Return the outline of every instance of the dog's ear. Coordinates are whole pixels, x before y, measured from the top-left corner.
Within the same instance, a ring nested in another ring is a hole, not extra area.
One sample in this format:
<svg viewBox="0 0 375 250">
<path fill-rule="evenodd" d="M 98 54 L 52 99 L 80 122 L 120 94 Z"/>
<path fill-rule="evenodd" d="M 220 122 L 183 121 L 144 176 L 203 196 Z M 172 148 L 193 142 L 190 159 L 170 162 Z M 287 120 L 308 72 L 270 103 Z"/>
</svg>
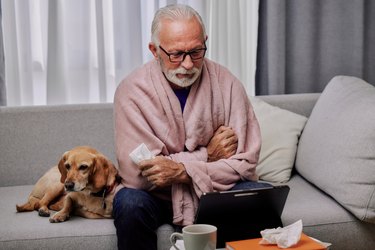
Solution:
<svg viewBox="0 0 375 250">
<path fill-rule="evenodd" d="M 110 160 L 108 160 L 105 156 L 101 155 L 97 155 L 95 159 L 94 166 L 92 172 L 90 176 L 90 180 L 93 185 L 95 189 L 102 189 L 103 187 L 107 187 L 113 185 L 116 180 L 117 176 L 117 170 Z"/>
<path fill-rule="evenodd" d="M 67 175 L 67 170 L 65 164 L 67 158 L 69 153 L 69 151 L 68 151 L 64 153 L 61 158 L 58 164 L 58 168 L 61 174 L 60 182 L 63 183 L 65 182 Z"/>
<path fill-rule="evenodd" d="M 112 186 L 118 177 L 118 172 L 116 168 L 113 163 L 109 160 L 107 160 L 108 169 L 107 186 Z"/>
<path fill-rule="evenodd" d="M 107 173 L 106 169 L 108 168 L 107 163 L 107 162 L 104 156 L 100 155 L 96 155 L 94 159 L 93 166 L 91 173 L 89 177 L 90 178 L 89 183 L 93 183 L 92 184 L 94 188 L 95 189 L 99 190 L 105 187 L 107 182 L 106 183 L 107 177 Z"/>
</svg>

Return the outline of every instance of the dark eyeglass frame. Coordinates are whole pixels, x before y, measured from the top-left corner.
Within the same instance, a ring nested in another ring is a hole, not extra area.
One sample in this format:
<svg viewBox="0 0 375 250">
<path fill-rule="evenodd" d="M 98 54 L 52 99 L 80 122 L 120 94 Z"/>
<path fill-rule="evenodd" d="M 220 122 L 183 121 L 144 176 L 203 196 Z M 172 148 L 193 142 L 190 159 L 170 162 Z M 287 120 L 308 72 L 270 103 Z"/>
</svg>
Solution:
<svg viewBox="0 0 375 250">
<path fill-rule="evenodd" d="M 172 53 L 168 53 L 163 47 L 159 45 L 159 47 L 168 57 L 171 63 L 180 63 L 184 61 L 187 55 L 189 55 L 192 61 L 197 61 L 203 58 L 205 55 L 207 48 L 205 42 L 204 44 L 204 48 L 189 50 L 191 51 L 177 51 Z M 203 54 L 198 57 L 191 56 L 195 54 L 192 53 L 202 52 L 200 51 L 204 51 Z M 172 59 L 171 56 L 178 56 L 181 58 L 176 59 Z M 182 54 L 182 58 L 181 56 Z"/>
</svg>

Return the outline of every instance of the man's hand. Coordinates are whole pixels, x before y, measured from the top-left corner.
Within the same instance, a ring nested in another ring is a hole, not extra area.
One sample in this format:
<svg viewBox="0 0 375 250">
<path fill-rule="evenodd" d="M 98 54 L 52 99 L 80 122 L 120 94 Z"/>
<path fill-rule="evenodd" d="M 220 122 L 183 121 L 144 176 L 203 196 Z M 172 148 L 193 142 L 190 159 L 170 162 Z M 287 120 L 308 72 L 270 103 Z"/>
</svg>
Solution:
<svg viewBox="0 0 375 250">
<path fill-rule="evenodd" d="M 220 126 L 215 132 L 208 145 L 207 144 L 208 162 L 211 162 L 216 161 L 222 159 L 226 159 L 232 156 L 236 153 L 238 145 L 238 139 L 234 131 L 229 127 L 224 126 Z"/>
<path fill-rule="evenodd" d="M 164 187 L 172 185 L 174 183 L 186 183 L 190 182 L 190 178 L 187 174 L 184 166 L 182 163 L 178 163 L 165 157 L 161 156 L 158 156 L 152 159 L 139 162 L 139 167 L 143 176 L 147 178 L 147 180 L 157 187 Z"/>
</svg>

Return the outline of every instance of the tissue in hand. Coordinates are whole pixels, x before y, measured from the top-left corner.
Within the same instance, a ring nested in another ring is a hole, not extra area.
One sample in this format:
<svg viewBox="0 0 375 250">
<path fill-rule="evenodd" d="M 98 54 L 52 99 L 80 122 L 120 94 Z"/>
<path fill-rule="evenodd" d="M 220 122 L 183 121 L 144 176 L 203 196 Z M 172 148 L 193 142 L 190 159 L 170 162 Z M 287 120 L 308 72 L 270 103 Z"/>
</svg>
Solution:
<svg viewBox="0 0 375 250">
<path fill-rule="evenodd" d="M 147 147 L 144 143 L 142 143 L 129 154 L 129 155 L 134 163 L 139 164 L 139 162 L 143 161 L 144 160 L 152 159 L 154 156 Z"/>
<path fill-rule="evenodd" d="M 299 241 L 301 237 L 303 225 L 302 224 L 302 220 L 300 220 L 290 225 L 283 228 L 280 227 L 275 229 L 266 229 L 260 232 L 262 236 L 262 240 L 258 243 L 265 245 L 270 244 L 276 244 L 280 248 L 287 248 L 297 244 Z"/>
</svg>

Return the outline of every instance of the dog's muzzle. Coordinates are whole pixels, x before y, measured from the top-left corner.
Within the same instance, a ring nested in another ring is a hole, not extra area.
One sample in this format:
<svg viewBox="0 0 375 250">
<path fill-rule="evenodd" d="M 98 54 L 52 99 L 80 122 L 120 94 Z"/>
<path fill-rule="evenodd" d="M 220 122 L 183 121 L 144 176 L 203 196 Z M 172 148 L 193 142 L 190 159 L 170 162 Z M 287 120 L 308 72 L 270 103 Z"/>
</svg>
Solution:
<svg viewBox="0 0 375 250">
<path fill-rule="evenodd" d="M 74 191 L 75 183 L 73 182 L 65 182 L 65 186 L 64 184 L 66 191 Z"/>
</svg>

